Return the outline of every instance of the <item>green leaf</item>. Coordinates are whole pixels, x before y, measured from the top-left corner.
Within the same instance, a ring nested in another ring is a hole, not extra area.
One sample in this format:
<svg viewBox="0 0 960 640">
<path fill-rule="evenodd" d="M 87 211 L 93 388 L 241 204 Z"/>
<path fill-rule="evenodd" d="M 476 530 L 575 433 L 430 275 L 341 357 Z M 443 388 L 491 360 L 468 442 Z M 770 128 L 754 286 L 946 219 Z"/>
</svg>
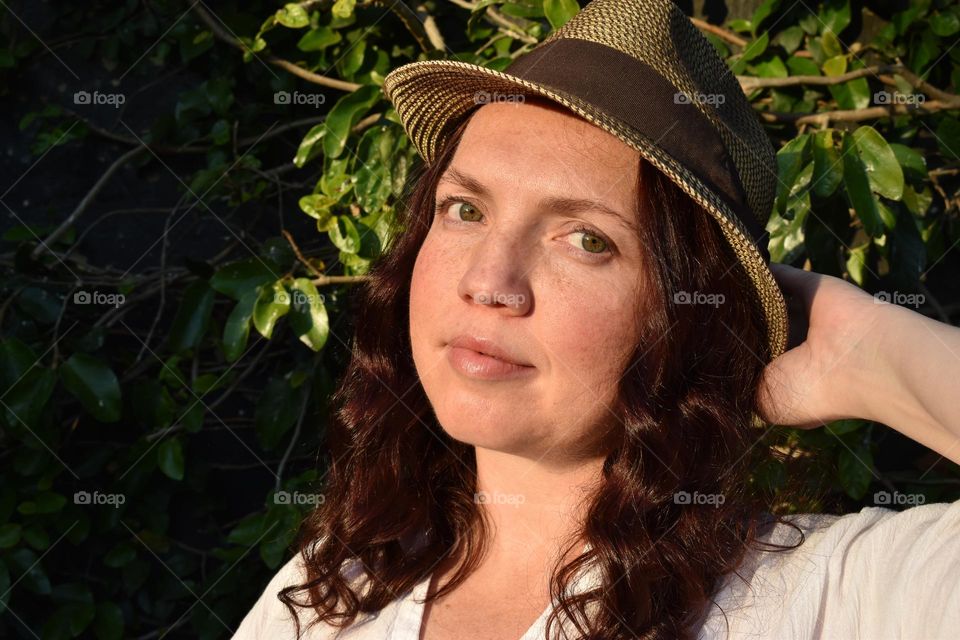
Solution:
<svg viewBox="0 0 960 640">
<path fill-rule="evenodd" d="M 835 34 L 839 34 L 849 25 L 851 18 L 851 13 L 849 0 L 826 0 L 820 13 L 823 29 L 828 30 Z"/>
<path fill-rule="evenodd" d="M 330 226 L 329 235 L 334 245 L 343 252 L 355 254 L 360 250 L 361 244 L 361 238 L 356 226 L 353 221 L 349 216 L 342 215 L 336 217 L 336 224 Z"/>
<path fill-rule="evenodd" d="M 336 0 L 333 5 L 331 10 L 333 15 L 338 18 L 345 19 L 353 15 L 355 7 L 356 0 Z"/>
<path fill-rule="evenodd" d="M 157 449 L 157 460 L 159 467 L 163 473 L 172 479 L 180 481 L 184 478 L 184 456 L 181 443 L 178 437 L 175 436 L 161 442 Z"/>
<path fill-rule="evenodd" d="M 300 340 L 314 351 L 320 351 L 326 343 L 329 333 L 329 320 L 325 305 L 313 282 L 307 278 L 296 278 L 291 287 L 291 314 L 290 319 L 291 327 Z"/>
<path fill-rule="evenodd" d="M 257 330 L 266 338 L 270 338 L 277 320 L 288 313 L 290 309 L 290 295 L 284 286 L 282 281 L 277 281 L 269 286 L 263 286 L 254 305 L 253 316 L 253 323 Z"/>
<path fill-rule="evenodd" d="M 764 20 L 775 10 L 779 7 L 781 0 L 765 0 L 756 9 L 753 13 L 750 19 L 750 27 L 751 31 L 755 36 L 755 31 L 759 28 Z"/>
<path fill-rule="evenodd" d="M 960 160 L 960 120 L 954 117 L 946 116 L 939 121 L 936 130 L 936 137 L 938 146 L 943 154 L 950 160 Z"/>
<path fill-rule="evenodd" d="M 121 409 L 121 392 L 118 379 L 110 367 L 101 360 L 84 353 L 75 353 L 60 367 L 60 375 L 66 389 L 77 398 L 88 412 L 101 422 L 115 422 L 120 419 Z"/>
<path fill-rule="evenodd" d="M 37 506 L 36 513 L 41 514 L 47 514 L 59 512 L 65 505 L 67 501 L 66 497 L 58 493 L 46 491 L 38 494 L 34 500 Z"/>
<path fill-rule="evenodd" d="M 847 69 L 847 57 L 844 55 L 838 55 L 825 60 L 822 66 L 824 74 L 828 76 L 839 76 L 844 74 Z"/>
<path fill-rule="evenodd" d="M 941 12 L 930 16 L 929 21 L 931 30 L 938 36 L 943 37 L 950 37 L 960 31 L 960 17 L 955 13 L 947 13 Z"/>
<path fill-rule="evenodd" d="M 802 28 L 798 25 L 794 25 L 785 29 L 778 34 L 774 41 L 782 47 L 787 53 L 792 54 L 799 47 L 803 40 L 804 34 Z"/>
<path fill-rule="evenodd" d="M 809 201 L 809 193 L 804 190 L 802 195 L 794 201 L 791 207 L 793 209 L 792 216 L 788 219 L 784 219 L 775 210 L 771 215 L 766 227 L 770 233 L 770 239 L 768 246 L 772 260 L 776 262 L 791 262 L 803 251 L 805 238 L 805 221 L 810 210 Z"/>
<path fill-rule="evenodd" d="M 785 214 L 787 199 L 794 184 L 802 170 L 809 161 L 810 155 L 808 142 L 810 138 L 810 134 L 802 134 L 788 142 L 777 152 L 778 174 L 778 190 L 776 200 L 776 210 L 781 216 Z"/>
<path fill-rule="evenodd" d="M 853 207 L 867 234 L 872 237 L 878 237 L 883 234 L 883 226 L 878 207 L 878 201 L 871 188 L 866 169 L 857 151 L 853 136 L 848 134 L 843 134 L 841 152 L 844 163 L 844 182 L 847 194 Z"/>
<path fill-rule="evenodd" d="M 278 23 L 288 28 L 296 29 L 305 27 L 309 25 L 309 16 L 305 8 L 298 4 L 290 3 L 277 11 L 275 16 Z"/>
<path fill-rule="evenodd" d="M 128 541 L 123 541 L 118 544 L 105 555 L 103 561 L 106 566 L 112 568 L 121 568 L 136 559 L 137 553 L 137 549 Z"/>
<path fill-rule="evenodd" d="M 8 523 L 0 526 L 0 548 L 12 548 L 19 542 L 21 534 L 21 525 L 16 523 Z"/>
<path fill-rule="evenodd" d="M 769 43 L 769 33 L 764 31 L 761 35 L 747 45 L 744 51 L 743 50 L 741 61 L 748 61 L 757 58 L 765 52 Z"/>
<path fill-rule="evenodd" d="M 244 547 L 249 547 L 257 542 L 263 534 L 265 526 L 266 513 L 254 513 L 245 518 L 228 534 L 227 541 Z"/>
<path fill-rule="evenodd" d="M 44 528 L 36 523 L 23 529 L 22 534 L 23 540 L 31 547 L 39 551 L 45 551 L 50 545 L 50 539 L 48 534 Z"/>
<path fill-rule="evenodd" d="M 9 571 L 5 563 L 0 558 L 0 614 L 5 613 L 12 589 L 10 587 L 11 580 Z"/>
<path fill-rule="evenodd" d="M 330 208 L 337 203 L 337 199 L 324 194 L 310 194 L 300 198 L 299 203 L 300 208 L 307 214 L 316 219 L 318 228 L 325 228 L 330 221 L 331 215 Z"/>
<path fill-rule="evenodd" d="M 359 81 L 354 76 L 362 66 L 367 49 L 367 40 L 362 38 L 359 33 L 353 32 L 347 35 L 348 39 L 351 43 L 345 53 L 339 59 L 336 64 L 336 67 L 343 79 L 357 81 L 361 84 L 368 84 Z"/>
<path fill-rule="evenodd" d="M 355 91 L 340 98 L 330 111 L 326 120 L 327 133 L 322 140 L 324 154 L 328 157 L 335 158 L 339 156 L 345 147 L 351 129 L 371 107 L 381 99 L 381 91 L 379 87 L 372 85 L 363 85 Z"/>
<path fill-rule="evenodd" d="M 925 157 L 920 153 L 902 144 L 896 143 L 890 143 L 890 147 L 904 172 L 905 178 L 909 177 L 917 182 L 926 180 L 928 175 Z"/>
<path fill-rule="evenodd" d="M 123 636 L 124 626 L 125 623 L 122 610 L 118 605 L 112 602 L 99 602 L 96 607 L 96 612 L 93 626 L 94 632 L 98 640 L 118 640 Z"/>
<path fill-rule="evenodd" d="M 814 164 L 812 189 L 817 196 L 826 197 L 833 193 L 843 180 L 843 165 L 838 152 L 834 145 L 833 136 L 833 130 L 828 129 L 819 131 L 814 134 L 812 148 L 813 152 Z"/>
<path fill-rule="evenodd" d="M 169 335 L 169 346 L 175 353 L 198 346 L 208 326 L 214 302 L 215 292 L 206 281 L 201 281 L 192 282 L 185 290 L 180 305 L 172 323 Z"/>
<path fill-rule="evenodd" d="M 292 387 L 288 379 L 274 377 L 269 380 L 258 400 L 254 413 L 255 429 L 262 447 L 269 451 L 275 448 L 283 437 L 295 423 L 298 418 L 303 395 L 307 390 L 303 384 L 296 389 Z"/>
<path fill-rule="evenodd" d="M 559 28 L 579 12 L 580 8 L 576 0 L 543 0 L 543 13 L 554 30 Z"/>
<path fill-rule="evenodd" d="M 857 128 L 852 134 L 860 158 L 866 170 L 871 187 L 875 192 L 890 199 L 897 200 L 901 199 L 904 183 L 903 172 L 894 152 L 883 137 L 872 126 L 866 125 Z"/>
<path fill-rule="evenodd" d="M 46 289 L 35 287 L 25 287 L 17 297 L 17 305 L 28 315 L 38 322 L 44 324 L 53 324 L 60 315 L 63 301 L 57 295 Z"/>
<path fill-rule="evenodd" d="M 255 304 L 260 292 L 256 289 L 250 289 L 241 299 L 233 309 L 224 326 L 222 341 L 225 356 L 228 362 L 235 362 L 243 353 L 246 348 L 249 336 L 249 330 Z"/>
<path fill-rule="evenodd" d="M 339 32 L 332 29 L 328 26 L 321 26 L 307 32 L 302 36 L 297 45 L 298 49 L 305 52 L 322 51 L 328 47 L 341 41 L 342 37 Z"/>
<path fill-rule="evenodd" d="M 895 275 L 899 287 L 915 290 L 919 286 L 920 278 L 926 264 L 927 250 L 915 220 L 911 215 L 905 214 L 896 216 L 896 223 L 893 229 L 892 240 L 889 249 L 889 259 L 891 270 Z"/>
<path fill-rule="evenodd" d="M 850 249 L 850 254 L 846 262 L 846 268 L 852 280 L 857 284 L 862 287 L 865 281 L 866 259 L 867 251 L 870 245 L 865 244 Z"/>
<path fill-rule="evenodd" d="M 251 258 L 229 264 L 218 270 L 210 280 L 210 285 L 214 290 L 230 297 L 235 300 L 239 301 L 250 291 L 255 290 L 258 286 L 277 279 L 280 275 L 273 270 L 275 266 L 259 258 Z"/>
<path fill-rule="evenodd" d="M 299 146 L 293 162 L 298 168 L 302 168 L 306 163 L 317 155 L 322 151 L 322 145 L 317 145 L 327 133 L 327 126 L 325 122 L 321 122 L 311 128 L 301 142 Z"/>
<path fill-rule="evenodd" d="M 19 576 L 20 583 L 28 590 L 37 595 L 49 595 L 52 591 L 51 584 L 41 563 L 35 552 L 26 548 L 20 548 L 11 552 L 7 557 L 14 574 Z"/>
<path fill-rule="evenodd" d="M 28 370 L 14 383 L 4 386 L 7 390 L 3 397 L 3 415 L 7 423 L 14 428 L 18 428 L 24 425 L 32 429 L 38 426 L 41 414 L 47 406 L 56 385 L 57 374 L 52 370 L 38 366 Z"/>
<path fill-rule="evenodd" d="M 838 436 L 858 430 L 866 425 L 866 421 L 858 419 L 847 419 L 843 420 L 839 420 L 828 423 L 826 426 L 828 432 Z"/>
<path fill-rule="evenodd" d="M 859 500 L 866 494 L 873 476 L 873 458 L 867 444 L 852 450 L 846 447 L 841 448 L 838 455 L 838 474 L 840 483 L 845 492 L 852 498 Z"/>
</svg>

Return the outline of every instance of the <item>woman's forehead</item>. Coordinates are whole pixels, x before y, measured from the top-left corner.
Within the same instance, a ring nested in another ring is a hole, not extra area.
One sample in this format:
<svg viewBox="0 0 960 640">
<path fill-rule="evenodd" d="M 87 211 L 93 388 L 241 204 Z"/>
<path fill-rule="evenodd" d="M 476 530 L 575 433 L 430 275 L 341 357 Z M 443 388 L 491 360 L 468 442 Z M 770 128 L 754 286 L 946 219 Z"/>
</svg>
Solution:
<svg viewBox="0 0 960 640">
<path fill-rule="evenodd" d="M 596 198 L 634 197 L 639 169 L 639 153 L 614 136 L 559 106 L 539 103 L 486 104 L 474 113 L 464 132 L 450 165 L 460 173 L 469 175 L 484 183 L 492 182 L 513 188 L 536 188 L 554 191 L 561 195 L 589 195 Z"/>
</svg>

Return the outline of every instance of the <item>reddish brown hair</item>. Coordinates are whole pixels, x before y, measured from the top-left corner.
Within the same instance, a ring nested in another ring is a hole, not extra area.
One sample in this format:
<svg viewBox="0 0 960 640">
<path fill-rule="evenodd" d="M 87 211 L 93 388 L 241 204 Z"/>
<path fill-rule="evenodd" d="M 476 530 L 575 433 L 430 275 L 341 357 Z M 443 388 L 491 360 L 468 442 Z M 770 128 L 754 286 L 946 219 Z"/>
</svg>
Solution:
<svg viewBox="0 0 960 640">
<path fill-rule="evenodd" d="M 583 535 L 592 548 L 564 566 L 553 567 L 550 592 L 586 639 L 691 637 L 722 577 L 738 567 L 764 525 L 781 519 L 770 514 L 772 496 L 751 481 L 751 471 L 777 453 L 751 422 L 760 376 L 768 356 L 765 322 L 743 269 L 724 240 L 715 221 L 668 178 L 641 158 L 638 211 L 640 239 L 647 252 L 649 296 L 641 317 L 642 333 L 613 409 L 622 420 L 614 448 L 606 458 L 599 486 L 586 505 Z M 465 580 L 481 558 L 488 530 L 474 497 L 476 473 L 473 447 L 450 438 L 436 421 L 413 364 L 408 329 L 409 286 L 415 259 L 429 229 L 437 182 L 448 165 L 467 123 L 464 119 L 433 166 L 421 167 L 398 214 L 398 231 L 355 296 L 356 327 L 351 360 L 331 403 L 335 410 L 328 433 L 330 464 L 323 504 L 302 523 L 299 546 L 307 570 L 306 583 L 287 587 L 278 594 L 301 627 L 295 608 L 307 608 L 311 624 L 349 625 L 363 612 L 376 612 L 426 578 L 447 553 L 462 559 L 450 582 L 433 597 L 441 597 Z M 599 588 L 569 598 L 563 589 L 587 561 L 598 561 L 603 579 Z M 676 292 L 706 292 L 724 295 L 720 305 L 674 304 Z M 681 492 L 723 495 L 721 505 L 684 504 L 674 496 Z M 359 561 L 364 589 L 355 591 L 340 572 L 346 561 Z M 585 615 L 590 602 L 600 604 L 592 618 Z M 551 613 L 548 633 L 559 612 Z"/>
</svg>

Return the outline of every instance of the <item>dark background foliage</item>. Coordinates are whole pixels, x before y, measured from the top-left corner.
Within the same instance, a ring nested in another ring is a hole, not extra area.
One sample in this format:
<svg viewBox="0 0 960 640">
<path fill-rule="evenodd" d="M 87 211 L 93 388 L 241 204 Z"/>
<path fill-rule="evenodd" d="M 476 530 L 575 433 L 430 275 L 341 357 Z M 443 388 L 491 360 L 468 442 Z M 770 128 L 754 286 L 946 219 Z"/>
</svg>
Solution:
<svg viewBox="0 0 960 640">
<path fill-rule="evenodd" d="M 94 2 L 0 2 L 1 212 L 5 215 L 0 244 L 0 636 L 25 638 L 228 637 L 288 553 L 301 516 L 322 498 L 323 438 L 329 396 L 350 352 L 350 292 L 387 241 L 394 208 L 417 160 L 379 86 L 389 69 L 416 59 L 452 57 L 501 69 L 578 11 L 574 0 L 388 2 L 344 0 L 298 3 Z M 769 228 L 774 259 L 850 279 L 874 294 L 951 323 L 960 309 L 957 280 L 960 149 L 960 12 L 953 2 L 765 1 L 681 3 L 736 73 L 777 146 L 781 187 Z M 953 500 L 960 477 L 954 465 L 884 426 L 850 419 L 813 431 L 783 430 L 776 444 L 784 459 L 811 459 L 817 472 L 803 480 L 826 491 L 823 511 Z M 772 459 L 755 480 L 779 488 L 789 477 L 789 465 Z"/>
</svg>

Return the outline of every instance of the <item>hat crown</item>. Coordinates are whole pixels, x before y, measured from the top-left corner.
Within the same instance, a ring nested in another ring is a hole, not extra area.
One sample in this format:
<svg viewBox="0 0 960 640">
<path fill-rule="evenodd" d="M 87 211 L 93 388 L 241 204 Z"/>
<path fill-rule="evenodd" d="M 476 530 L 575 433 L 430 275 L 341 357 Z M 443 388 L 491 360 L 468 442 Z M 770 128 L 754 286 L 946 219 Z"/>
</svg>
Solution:
<svg viewBox="0 0 960 640">
<path fill-rule="evenodd" d="M 721 58 L 712 44 L 671 0 L 593 0 L 575 16 L 543 40 L 538 47 L 562 38 L 587 40 L 613 48 L 646 64 L 688 96 L 701 97 L 691 101 L 714 126 L 728 152 L 743 185 L 749 208 L 759 223 L 766 226 L 776 194 L 777 168 L 775 151 L 760 121 L 746 97 L 734 73 Z"/>
</svg>

